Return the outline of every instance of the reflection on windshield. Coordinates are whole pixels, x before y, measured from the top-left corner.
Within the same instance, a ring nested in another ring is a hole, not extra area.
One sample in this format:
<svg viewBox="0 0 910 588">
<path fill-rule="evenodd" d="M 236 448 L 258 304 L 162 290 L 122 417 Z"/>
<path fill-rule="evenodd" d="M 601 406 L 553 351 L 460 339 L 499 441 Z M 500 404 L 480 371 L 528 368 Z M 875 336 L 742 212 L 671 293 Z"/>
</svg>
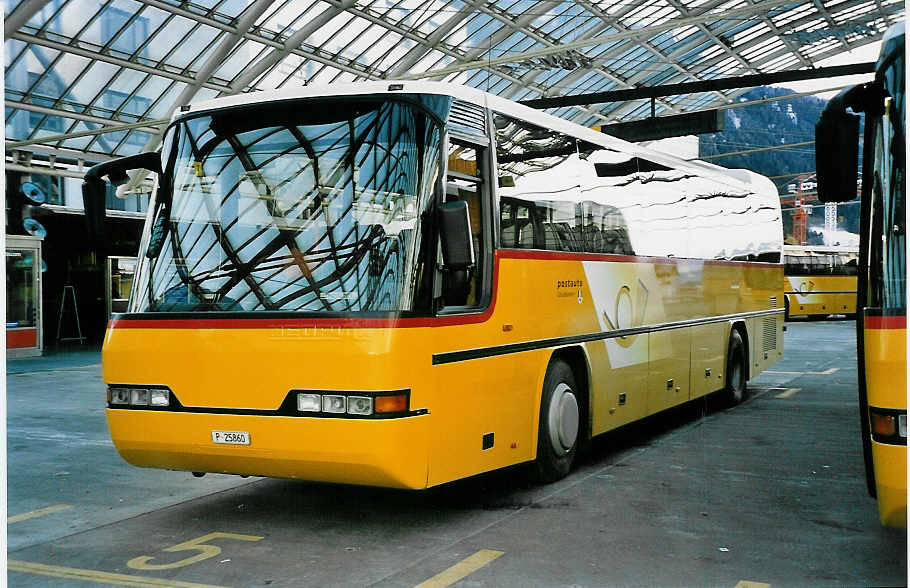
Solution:
<svg viewBox="0 0 910 588">
<path fill-rule="evenodd" d="M 421 252 L 420 219 L 429 203 L 438 173 L 440 130 L 418 106 L 401 102 L 357 101 L 269 106 L 189 119 L 171 129 L 176 155 L 170 180 L 172 195 L 166 241 L 160 255 L 147 260 L 131 310 L 135 312 L 234 311 L 396 311 L 413 309 Z M 423 98 L 424 102 L 444 118 L 447 98 Z"/>
</svg>

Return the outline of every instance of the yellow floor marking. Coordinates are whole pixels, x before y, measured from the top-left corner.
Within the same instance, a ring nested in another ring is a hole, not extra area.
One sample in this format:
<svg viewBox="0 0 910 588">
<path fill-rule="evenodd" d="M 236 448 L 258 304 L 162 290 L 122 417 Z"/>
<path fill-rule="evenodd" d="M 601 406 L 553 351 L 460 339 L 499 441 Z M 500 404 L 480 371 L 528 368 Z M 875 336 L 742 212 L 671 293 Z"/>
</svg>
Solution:
<svg viewBox="0 0 910 588">
<path fill-rule="evenodd" d="M 164 586 L 179 588 L 222 588 L 213 585 L 183 582 L 179 581 L 90 570 L 64 567 L 14 560 L 8 560 L 8 571 L 25 573 L 90 582 L 145 588 L 159 587 Z"/>
<path fill-rule="evenodd" d="M 789 398 L 797 393 L 802 389 L 796 388 L 791 388 L 779 394 L 775 395 L 775 397 L 780 399 L 785 398 Z"/>
<path fill-rule="evenodd" d="M 451 585 L 481 568 L 505 553 L 501 551 L 483 549 L 479 551 L 437 575 L 417 585 L 415 588 L 443 588 Z"/>
<path fill-rule="evenodd" d="M 742 580 L 736 584 L 734 588 L 770 588 L 772 585 L 765 583 Z"/>
<path fill-rule="evenodd" d="M 31 511 L 17 515 L 8 518 L 7 525 L 30 519 L 44 516 L 58 512 L 67 509 L 71 508 L 72 505 L 62 504 L 55 505 Z"/>
</svg>

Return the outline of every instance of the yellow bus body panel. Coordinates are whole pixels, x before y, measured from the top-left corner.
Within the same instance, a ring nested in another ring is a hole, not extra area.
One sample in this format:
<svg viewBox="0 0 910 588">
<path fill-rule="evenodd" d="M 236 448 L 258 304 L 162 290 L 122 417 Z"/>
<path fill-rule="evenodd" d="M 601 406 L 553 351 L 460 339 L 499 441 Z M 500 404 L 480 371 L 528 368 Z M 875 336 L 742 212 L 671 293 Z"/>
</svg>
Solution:
<svg viewBox="0 0 910 588">
<path fill-rule="evenodd" d="M 268 326 L 238 329 L 227 318 L 219 328 L 186 328 L 162 315 L 164 326 L 144 327 L 141 318 L 108 329 L 103 353 L 104 379 L 108 385 L 168 386 L 186 408 L 276 410 L 291 390 L 344 392 L 410 390 L 410 409 L 427 412 L 410 418 L 373 420 L 295 416 L 289 417 L 109 409 L 107 415 L 114 444 L 128 462 L 141 466 L 196 471 L 224 472 L 419 489 L 535 459 L 541 391 L 550 357 L 566 345 L 552 345 L 461 360 L 434 362 L 434 356 L 565 337 L 782 308 L 782 266 L 636 258 L 612 261 L 604 256 L 499 252 L 496 259 L 496 292 L 492 310 L 483 315 L 466 315 L 462 324 L 445 324 L 434 318 L 380 328 L 347 325 L 344 320 L 310 320 L 311 327 Z M 709 322 L 569 345 L 588 365 L 589 430 L 596 435 L 724 387 L 729 333 L 734 322 L 742 323 L 747 333 L 751 378 L 783 356 L 783 313 Z M 249 431 L 251 446 L 215 445 L 211 439 L 211 430 Z M 493 447 L 484 448 L 485 436 L 493 434 Z"/>
<path fill-rule="evenodd" d="M 864 331 L 865 366 L 868 403 L 870 407 L 907 410 L 906 328 L 871 329 L 867 327 Z M 880 519 L 883 525 L 895 527 L 906 527 L 907 515 L 907 446 L 887 444 L 872 441 L 872 451 Z"/>
<path fill-rule="evenodd" d="M 789 305 L 789 316 L 827 315 L 836 314 L 855 314 L 856 308 L 857 276 L 786 276 L 784 287 Z"/>
</svg>

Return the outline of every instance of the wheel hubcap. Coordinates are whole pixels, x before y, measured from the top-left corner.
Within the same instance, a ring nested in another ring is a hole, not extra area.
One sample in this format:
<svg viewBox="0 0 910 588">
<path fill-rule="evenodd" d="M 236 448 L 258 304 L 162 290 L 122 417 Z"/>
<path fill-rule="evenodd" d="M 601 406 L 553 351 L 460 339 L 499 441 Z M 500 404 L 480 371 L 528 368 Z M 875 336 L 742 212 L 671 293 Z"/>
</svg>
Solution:
<svg viewBox="0 0 910 588">
<path fill-rule="evenodd" d="M 571 388 L 566 383 L 559 383 L 551 397 L 548 413 L 548 421 L 551 445 L 554 451 L 558 455 L 564 454 L 571 450 L 577 439 L 579 427 L 579 412 L 577 400 Z"/>
</svg>

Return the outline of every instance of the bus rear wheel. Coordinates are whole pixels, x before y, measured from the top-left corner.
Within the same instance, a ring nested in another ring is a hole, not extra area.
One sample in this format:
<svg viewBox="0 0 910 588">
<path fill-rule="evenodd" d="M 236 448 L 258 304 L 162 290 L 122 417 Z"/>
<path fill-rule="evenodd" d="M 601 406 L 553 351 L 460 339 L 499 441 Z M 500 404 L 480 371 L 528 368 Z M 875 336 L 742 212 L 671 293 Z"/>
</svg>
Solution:
<svg viewBox="0 0 910 588">
<path fill-rule="evenodd" d="M 544 379 L 539 420 L 537 455 L 535 463 L 536 476 L 539 481 L 547 483 L 561 479 L 568 474 L 574 461 L 578 446 L 580 429 L 580 415 L 577 384 L 573 372 L 567 363 L 558 359 L 551 362 Z"/>
<path fill-rule="evenodd" d="M 736 328 L 731 330 L 728 346 L 726 377 L 725 398 L 728 405 L 732 406 L 740 403 L 743 399 L 745 395 L 746 385 L 746 362 L 745 346 L 741 335 Z"/>
</svg>

